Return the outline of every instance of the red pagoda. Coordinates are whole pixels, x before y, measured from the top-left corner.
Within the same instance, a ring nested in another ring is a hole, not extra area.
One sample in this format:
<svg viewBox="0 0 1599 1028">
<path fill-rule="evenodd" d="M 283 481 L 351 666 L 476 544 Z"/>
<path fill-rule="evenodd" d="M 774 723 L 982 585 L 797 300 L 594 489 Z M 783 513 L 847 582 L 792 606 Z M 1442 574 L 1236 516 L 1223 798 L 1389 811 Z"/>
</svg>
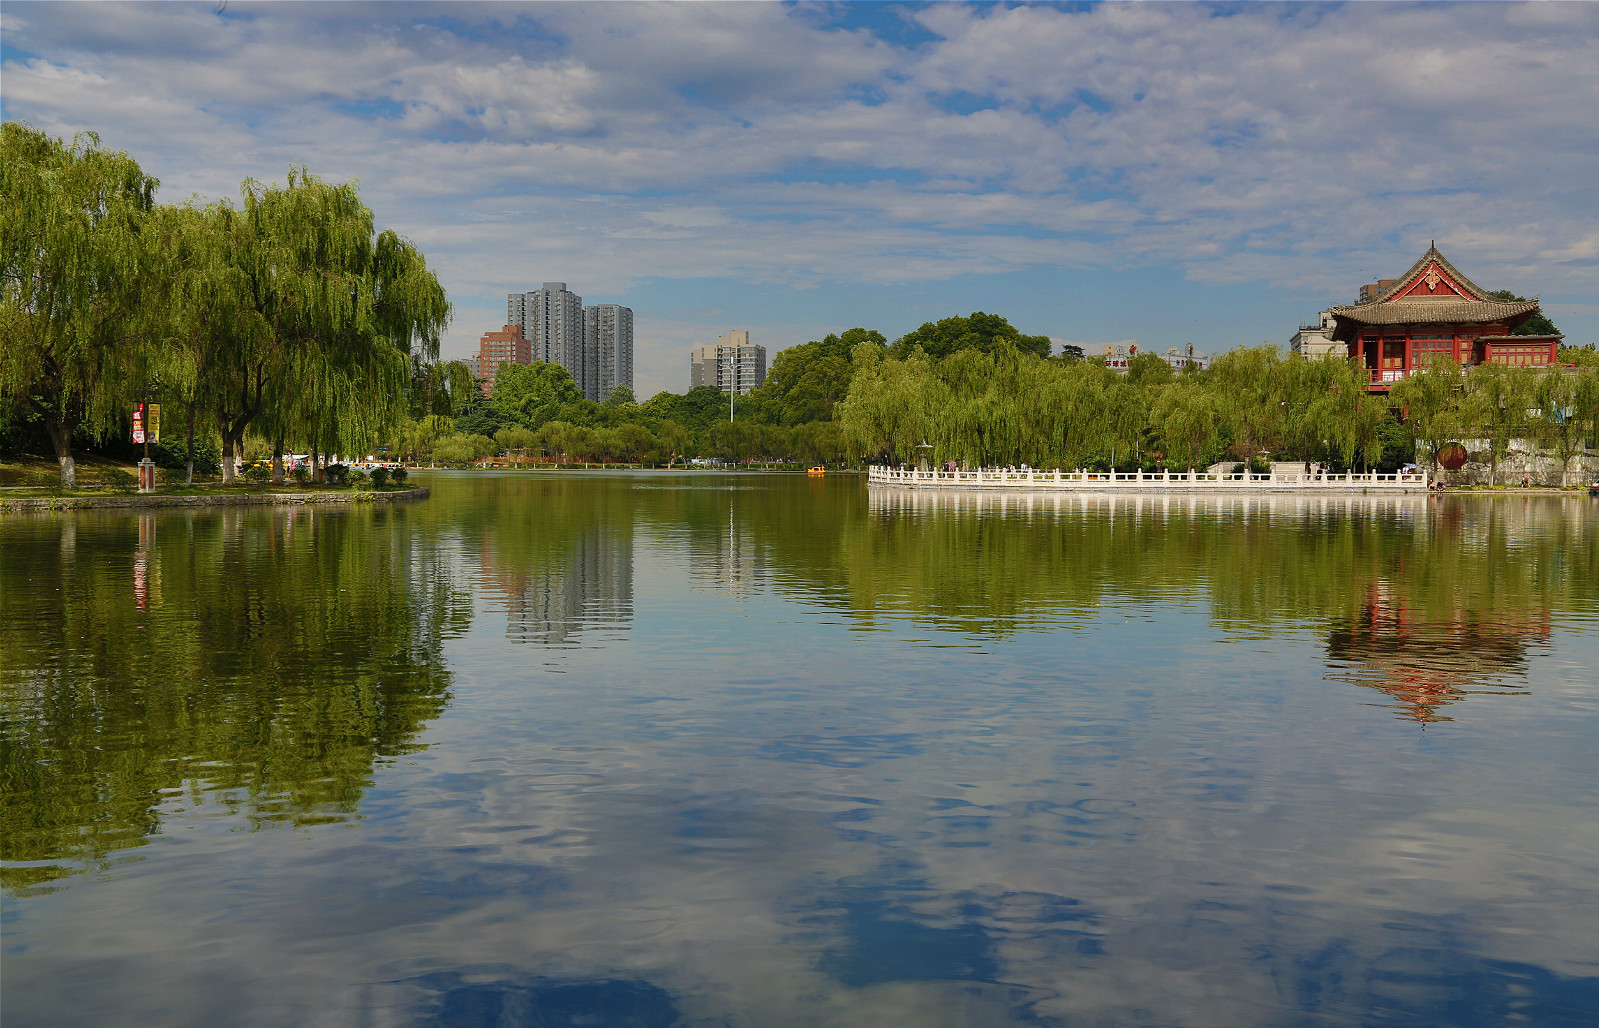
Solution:
<svg viewBox="0 0 1599 1028">
<path fill-rule="evenodd" d="M 1430 361 L 1447 357 L 1463 365 L 1490 363 L 1543 367 L 1555 365 L 1560 335 L 1513 335 L 1509 334 L 1539 311 L 1539 300 L 1504 300 L 1485 291 L 1461 274 L 1433 245 L 1403 276 L 1361 287 L 1358 304 L 1332 307 L 1326 313 L 1334 319 L 1333 338 L 1346 344 L 1348 355 L 1361 361 L 1370 371 L 1372 391 L 1384 391 Z"/>
</svg>

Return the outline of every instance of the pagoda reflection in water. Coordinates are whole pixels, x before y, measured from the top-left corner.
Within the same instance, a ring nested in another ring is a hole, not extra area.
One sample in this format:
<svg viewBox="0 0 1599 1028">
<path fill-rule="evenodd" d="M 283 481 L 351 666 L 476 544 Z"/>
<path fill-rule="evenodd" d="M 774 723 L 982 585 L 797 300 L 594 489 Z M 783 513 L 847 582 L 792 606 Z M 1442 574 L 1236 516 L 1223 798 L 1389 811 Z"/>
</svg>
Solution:
<svg viewBox="0 0 1599 1028">
<path fill-rule="evenodd" d="M 1330 678 L 1377 689 L 1398 701 L 1391 705 L 1401 717 L 1424 723 L 1452 720 L 1439 710 L 1472 694 L 1523 695 L 1529 648 L 1550 638 L 1550 618 L 1547 609 L 1485 615 L 1467 609 L 1425 613 L 1393 594 L 1385 581 L 1370 585 L 1358 618 L 1328 635 L 1328 655 L 1336 664 Z"/>
</svg>

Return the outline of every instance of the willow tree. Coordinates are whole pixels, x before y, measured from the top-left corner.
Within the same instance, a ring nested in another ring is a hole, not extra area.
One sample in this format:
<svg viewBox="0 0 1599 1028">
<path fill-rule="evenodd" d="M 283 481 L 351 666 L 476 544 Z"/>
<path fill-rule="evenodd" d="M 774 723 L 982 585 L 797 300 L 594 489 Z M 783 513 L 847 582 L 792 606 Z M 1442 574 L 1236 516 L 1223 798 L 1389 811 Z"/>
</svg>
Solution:
<svg viewBox="0 0 1599 1028">
<path fill-rule="evenodd" d="M 1358 455 L 1367 466 L 1380 458 L 1382 451 L 1381 427 L 1388 414 L 1386 399 L 1369 394 L 1369 376 L 1364 366 L 1354 360 L 1342 360 L 1328 357 L 1316 362 L 1322 365 L 1326 375 L 1320 394 L 1311 399 L 1306 406 L 1307 423 L 1317 426 L 1329 449 L 1348 467 L 1353 467 Z"/>
<path fill-rule="evenodd" d="M 326 452 L 363 445 L 399 424 L 412 353 L 436 358 L 439 335 L 451 313 L 442 289 L 417 248 L 391 231 L 374 235 L 373 215 L 360 199 L 355 183 L 330 184 L 297 167 L 290 169 L 286 187 L 246 180 L 235 251 L 244 279 L 247 299 L 261 330 L 238 342 L 213 384 L 213 400 L 223 441 L 225 482 L 232 479 L 233 460 L 247 431 L 259 418 L 280 457 L 285 439 L 300 438 Z"/>
<path fill-rule="evenodd" d="M 1221 404 L 1224 421 L 1230 433 L 1232 453 L 1239 459 L 1247 461 L 1276 448 L 1283 435 L 1286 410 L 1281 394 L 1282 359 L 1275 347 L 1263 346 L 1234 349 L 1216 357 L 1207 375 L 1207 380 Z"/>
<path fill-rule="evenodd" d="M 1438 471 L 1439 454 L 1445 444 L 1459 436 L 1465 424 L 1463 405 L 1464 377 L 1460 365 L 1447 358 L 1435 362 L 1395 384 L 1390 392 L 1389 400 L 1405 409 L 1406 425 L 1413 439 L 1422 442 L 1429 452 L 1434 474 Z"/>
<path fill-rule="evenodd" d="M 1163 387 L 1153 405 L 1153 419 L 1158 428 L 1164 447 L 1166 466 L 1180 470 L 1198 468 L 1216 443 L 1220 418 L 1219 406 L 1209 390 L 1189 379 Z"/>
<path fill-rule="evenodd" d="M 1106 414 L 1106 389 L 1118 380 L 1116 373 L 1094 363 L 1080 362 L 1057 367 L 1039 400 L 1053 411 L 1056 422 L 1056 433 L 1053 438 L 1063 464 L 1070 468 L 1079 468 L 1102 451 L 1108 451 L 1101 428 Z"/>
<path fill-rule="evenodd" d="M 151 308 L 143 288 L 148 280 L 143 230 L 157 184 L 127 153 L 103 149 L 95 133 L 81 133 L 69 144 L 15 122 L 0 126 L 0 350 L 0 394 L 20 400 L 41 419 L 59 462 L 62 486 L 76 486 L 72 436 L 80 430 L 101 438 L 122 424 L 148 337 Z"/>
<path fill-rule="evenodd" d="M 1535 392 L 1538 415 L 1530 423 L 1539 441 L 1556 451 L 1561 465 L 1561 485 L 1565 486 L 1569 479 L 1571 459 L 1584 450 L 1585 439 L 1599 427 L 1599 369 L 1587 367 L 1568 370 L 1556 368 L 1545 372 L 1539 377 Z"/>
<path fill-rule="evenodd" d="M 170 370 L 163 383 L 163 395 L 183 404 L 186 447 L 186 484 L 192 484 L 197 430 L 206 390 L 238 341 L 262 330 L 258 314 L 247 302 L 244 277 L 234 257 L 237 212 L 227 203 L 204 204 L 193 202 L 179 206 L 161 206 L 153 212 L 150 237 L 161 253 L 160 265 L 165 286 L 159 297 L 166 317 L 160 343 Z"/>
<path fill-rule="evenodd" d="M 1536 404 L 1537 373 L 1530 368 L 1516 367 L 1491 362 L 1475 366 L 1466 380 L 1467 407 L 1473 424 L 1489 443 L 1489 488 L 1496 486 L 1498 465 L 1508 451 L 1511 440 L 1519 435 L 1531 433 L 1529 410 Z"/>
</svg>

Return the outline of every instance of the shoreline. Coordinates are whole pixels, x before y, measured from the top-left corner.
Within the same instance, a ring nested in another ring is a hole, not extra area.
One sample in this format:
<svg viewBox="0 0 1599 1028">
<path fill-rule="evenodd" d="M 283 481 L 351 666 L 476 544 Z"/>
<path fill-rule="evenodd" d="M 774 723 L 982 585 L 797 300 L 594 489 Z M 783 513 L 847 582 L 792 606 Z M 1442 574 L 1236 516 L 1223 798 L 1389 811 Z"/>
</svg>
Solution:
<svg viewBox="0 0 1599 1028">
<path fill-rule="evenodd" d="M 31 511 L 59 511 L 93 509 L 165 508 L 247 506 L 285 506 L 289 505 L 382 503 L 428 498 L 430 491 L 425 485 L 400 490 L 299 493 L 243 493 L 214 495 L 192 494 L 142 494 L 134 493 L 97 496 L 56 496 L 0 498 L 0 513 Z"/>
</svg>

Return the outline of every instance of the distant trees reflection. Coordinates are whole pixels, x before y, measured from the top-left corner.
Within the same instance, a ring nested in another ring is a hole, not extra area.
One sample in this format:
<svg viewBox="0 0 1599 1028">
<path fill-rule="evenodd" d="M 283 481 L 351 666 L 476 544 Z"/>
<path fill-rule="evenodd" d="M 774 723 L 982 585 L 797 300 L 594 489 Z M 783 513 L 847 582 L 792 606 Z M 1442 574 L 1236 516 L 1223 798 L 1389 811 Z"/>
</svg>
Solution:
<svg viewBox="0 0 1599 1028">
<path fill-rule="evenodd" d="M 417 734 L 445 707 L 451 678 L 442 655 L 442 634 L 464 612 L 445 575 L 391 539 L 376 547 L 366 526 L 346 514 L 327 515 L 308 508 L 280 514 L 11 519 L 0 541 L 5 586 L 0 589 L 0 853 L 6 886 L 35 887 L 78 870 L 93 871 L 158 831 L 160 807 L 218 804 L 242 813 L 256 826 L 337 822 L 353 816 L 377 762 L 417 748 Z"/>
</svg>

